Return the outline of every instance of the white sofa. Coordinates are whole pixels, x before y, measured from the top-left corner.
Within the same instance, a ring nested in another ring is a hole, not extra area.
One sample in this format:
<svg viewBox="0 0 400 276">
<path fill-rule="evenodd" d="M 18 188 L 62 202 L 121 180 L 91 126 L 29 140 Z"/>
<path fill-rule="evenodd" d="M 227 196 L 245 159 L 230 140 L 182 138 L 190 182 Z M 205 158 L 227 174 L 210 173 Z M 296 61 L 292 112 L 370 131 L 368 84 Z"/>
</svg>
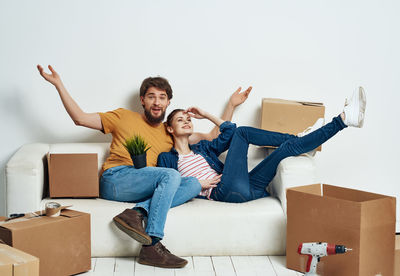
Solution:
<svg viewBox="0 0 400 276">
<path fill-rule="evenodd" d="M 168 216 L 165 228 L 165 236 L 163 243 L 174 253 L 181 256 L 251 255 L 285 255 L 286 225 L 286 188 L 294 186 L 317 183 L 314 159 L 304 156 L 286 158 L 280 164 L 276 175 L 269 188 L 274 197 L 268 197 L 245 203 L 238 204 L 226 203 L 196 199 L 170 210 Z M 83 211 L 91 214 L 92 256 L 96 257 L 107 256 L 137 256 L 140 248 L 139 244 L 117 228 L 112 222 L 112 218 L 126 208 L 132 208 L 134 204 L 98 199 L 57 199 L 43 198 L 44 187 L 47 183 L 47 164 L 45 156 L 48 152 L 67 153 L 98 153 L 99 170 L 109 151 L 109 143 L 85 143 L 51 144 L 36 143 L 22 146 L 12 157 L 6 165 L 6 214 L 37 211 L 44 208 L 45 201 L 56 201 L 64 205 L 73 205 L 72 209 Z M 260 161 L 266 153 L 259 149 L 257 154 L 249 159 L 250 167 Z"/>
</svg>

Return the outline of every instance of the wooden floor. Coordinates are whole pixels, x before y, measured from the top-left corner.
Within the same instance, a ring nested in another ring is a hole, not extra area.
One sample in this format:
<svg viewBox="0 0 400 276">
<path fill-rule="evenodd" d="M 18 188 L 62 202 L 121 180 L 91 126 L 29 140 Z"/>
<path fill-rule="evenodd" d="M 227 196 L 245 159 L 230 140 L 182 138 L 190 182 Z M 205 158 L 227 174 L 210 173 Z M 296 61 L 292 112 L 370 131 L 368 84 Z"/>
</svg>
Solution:
<svg viewBox="0 0 400 276">
<path fill-rule="evenodd" d="M 173 276 L 184 276 L 188 275 L 205 276 L 250 276 L 254 275 L 271 276 L 299 276 L 304 274 L 285 268 L 285 256 L 219 256 L 217 257 L 185 257 L 189 262 L 187 266 L 181 269 L 165 269 L 149 266 L 142 265 L 136 262 L 136 258 L 92 258 L 92 270 L 85 273 L 79 274 L 79 276 L 134 276 L 148 276 L 152 275 Z"/>
</svg>

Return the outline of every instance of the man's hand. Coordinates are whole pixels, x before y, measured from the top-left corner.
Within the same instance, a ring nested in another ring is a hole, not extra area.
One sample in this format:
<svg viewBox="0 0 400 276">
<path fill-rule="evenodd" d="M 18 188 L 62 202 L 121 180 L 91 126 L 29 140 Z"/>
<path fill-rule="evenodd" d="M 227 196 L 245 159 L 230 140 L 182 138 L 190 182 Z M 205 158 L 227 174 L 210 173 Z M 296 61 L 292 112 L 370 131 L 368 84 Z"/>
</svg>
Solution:
<svg viewBox="0 0 400 276">
<path fill-rule="evenodd" d="M 212 179 L 203 180 L 199 180 L 200 184 L 201 184 L 202 190 L 216 187 L 218 183 L 219 183 L 222 176 L 222 174 Z"/>
<path fill-rule="evenodd" d="M 78 104 L 75 102 L 66 89 L 63 84 L 60 77 L 54 69 L 49 65 L 48 67 L 52 74 L 45 73 L 43 68 L 39 65 L 37 65 L 37 68 L 44 79 L 54 85 L 58 92 L 60 96 L 62 102 L 67 112 L 76 125 L 83 126 L 94 129 L 99 130 L 103 130 L 103 128 L 100 116 L 98 113 L 87 113 L 81 110 Z"/>
<path fill-rule="evenodd" d="M 52 74 L 45 73 L 43 67 L 42 69 L 41 65 L 37 65 L 37 67 L 41 76 L 47 81 L 54 85 L 56 87 L 61 85 L 62 84 L 61 79 L 57 72 L 53 69 L 51 65 L 48 65 L 48 67 Z"/>
<path fill-rule="evenodd" d="M 246 100 L 252 89 L 251 85 L 248 89 L 242 92 L 241 91 L 241 87 L 238 88 L 231 96 L 229 102 L 230 105 L 235 108 L 239 105 L 246 101 Z"/>
</svg>

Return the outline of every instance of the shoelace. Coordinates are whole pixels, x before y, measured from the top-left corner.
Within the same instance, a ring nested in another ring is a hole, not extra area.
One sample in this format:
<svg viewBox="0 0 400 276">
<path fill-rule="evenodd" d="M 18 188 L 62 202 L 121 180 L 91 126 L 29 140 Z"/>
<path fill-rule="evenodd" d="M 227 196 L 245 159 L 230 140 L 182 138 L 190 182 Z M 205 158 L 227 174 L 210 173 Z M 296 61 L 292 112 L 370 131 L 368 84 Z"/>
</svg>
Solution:
<svg viewBox="0 0 400 276">
<path fill-rule="evenodd" d="M 168 252 L 170 255 L 170 251 L 160 242 L 158 242 L 159 244 L 159 246 L 156 246 L 156 248 L 157 252 L 158 252 L 163 255 L 166 255 Z"/>
</svg>

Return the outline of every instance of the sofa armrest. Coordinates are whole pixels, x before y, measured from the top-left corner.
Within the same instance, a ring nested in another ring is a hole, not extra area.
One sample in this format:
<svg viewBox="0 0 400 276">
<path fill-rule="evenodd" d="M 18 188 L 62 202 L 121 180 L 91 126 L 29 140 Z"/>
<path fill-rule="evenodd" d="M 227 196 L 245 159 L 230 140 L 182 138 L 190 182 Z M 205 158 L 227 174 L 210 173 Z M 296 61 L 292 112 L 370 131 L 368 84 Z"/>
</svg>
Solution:
<svg viewBox="0 0 400 276">
<path fill-rule="evenodd" d="M 276 175 L 269 185 L 268 190 L 271 195 L 277 197 L 280 201 L 284 212 L 286 217 L 287 212 L 286 195 L 286 190 L 293 187 L 299 186 L 319 183 L 317 180 L 316 168 L 314 159 L 311 157 L 301 155 L 301 156 L 288 157 L 281 161 L 277 169 Z"/>
<path fill-rule="evenodd" d="M 25 213 L 39 210 L 43 194 L 45 176 L 44 159 L 49 149 L 49 144 L 38 143 L 23 145 L 10 159 L 6 166 L 6 211 L 7 215 L 14 213 Z"/>
</svg>

